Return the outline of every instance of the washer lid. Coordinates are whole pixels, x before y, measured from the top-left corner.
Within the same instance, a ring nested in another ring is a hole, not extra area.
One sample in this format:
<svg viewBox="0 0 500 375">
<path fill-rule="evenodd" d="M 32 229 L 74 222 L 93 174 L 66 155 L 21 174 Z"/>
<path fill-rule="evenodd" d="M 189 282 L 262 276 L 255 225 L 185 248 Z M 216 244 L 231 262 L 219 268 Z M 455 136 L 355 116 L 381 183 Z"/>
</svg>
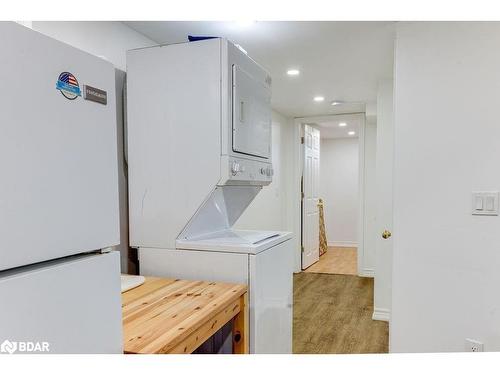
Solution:
<svg viewBox="0 0 500 375">
<path fill-rule="evenodd" d="M 231 230 L 223 230 L 225 231 L 215 232 L 186 240 L 177 239 L 176 244 L 177 249 L 185 249 L 215 251 L 241 253 L 255 254 L 268 249 L 293 237 L 290 232 L 270 231 Z"/>
</svg>

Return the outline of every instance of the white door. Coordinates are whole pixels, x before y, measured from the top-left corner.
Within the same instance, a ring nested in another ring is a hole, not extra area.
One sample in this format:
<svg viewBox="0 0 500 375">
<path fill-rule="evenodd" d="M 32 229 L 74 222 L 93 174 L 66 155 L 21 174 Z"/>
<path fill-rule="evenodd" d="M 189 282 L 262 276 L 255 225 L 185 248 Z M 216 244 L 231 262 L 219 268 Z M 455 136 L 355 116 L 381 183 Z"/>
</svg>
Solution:
<svg viewBox="0 0 500 375">
<path fill-rule="evenodd" d="M 122 322 L 120 283 L 120 256 L 118 252 L 112 251 L 105 254 L 79 256 L 17 269 L 0 273 L 0 344 L 7 340 L 14 342 L 22 341 L 48 343 L 48 353 L 53 354 L 73 353 L 74 354 L 123 353 Z"/>
<path fill-rule="evenodd" d="M 320 131 L 308 125 L 304 125 L 303 162 L 303 181 L 302 220 L 302 269 L 305 269 L 319 260 L 319 220 L 318 197 L 320 158 Z"/>
<path fill-rule="evenodd" d="M 233 65 L 233 106 L 232 110 L 233 134 L 233 151 L 240 153 L 256 156 L 268 159 L 271 155 L 271 105 L 270 107 L 271 93 L 270 88 L 263 83 L 255 79 L 236 65 Z"/>
<path fill-rule="evenodd" d="M 0 270 L 31 264 L 116 245 L 120 243 L 119 222 L 118 178 L 115 96 L 115 69 L 110 63 L 15 23 L 1 22 L 0 27 L 0 44 L 2 48 L 0 59 L 0 86 L 9 90 L 0 90 L 0 168 L 2 172 L 0 187 Z M 77 96 L 72 99 L 56 89 L 56 83 L 81 90 L 86 83 L 107 92 L 107 105 L 97 103 Z M 67 72 L 71 73 L 71 86 L 64 81 L 70 79 Z M 29 96 L 25 91 L 29 86 Z"/>
</svg>

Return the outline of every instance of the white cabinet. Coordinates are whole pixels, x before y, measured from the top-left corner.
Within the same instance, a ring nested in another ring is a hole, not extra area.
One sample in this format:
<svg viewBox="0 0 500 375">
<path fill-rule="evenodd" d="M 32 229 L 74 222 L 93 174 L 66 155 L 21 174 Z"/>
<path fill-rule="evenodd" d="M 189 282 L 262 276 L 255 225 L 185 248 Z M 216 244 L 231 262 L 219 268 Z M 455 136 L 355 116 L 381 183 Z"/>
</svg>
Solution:
<svg viewBox="0 0 500 375">
<path fill-rule="evenodd" d="M 293 252 L 291 248 L 291 241 L 286 241 L 264 252 L 249 256 L 250 277 L 250 314 L 253 323 L 250 327 L 251 336 L 254 340 L 250 340 L 250 352 L 255 353 L 271 353 L 288 354 L 292 353 L 292 343 L 293 271 Z"/>
</svg>

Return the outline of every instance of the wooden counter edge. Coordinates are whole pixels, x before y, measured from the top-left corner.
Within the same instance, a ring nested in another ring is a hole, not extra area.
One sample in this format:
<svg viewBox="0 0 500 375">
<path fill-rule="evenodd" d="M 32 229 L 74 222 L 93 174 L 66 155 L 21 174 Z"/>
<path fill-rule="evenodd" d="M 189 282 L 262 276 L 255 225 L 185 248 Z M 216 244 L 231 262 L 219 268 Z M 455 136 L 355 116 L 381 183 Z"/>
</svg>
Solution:
<svg viewBox="0 0 500 375">
<path fill-rule="evenodd" d="M 207 316 L 207 319 L 200 323 L 197 328 L 172 349 L 165 352 L 152 352 L 148 353 L 123 350 L 125 354 L 184 354 L 191 353 L 195 350 L 223 326 L 233 319 L 233 327 L 232 331 L 233 345 L 233 354 L 249 354 L 249 346 L 248 317 L 249 313 L 248 306 L 248 286 L 241 284 L 223 283 L 226 284 L 231 284 L 239 289 L 236 294 L 237 297 L 228 301 L 227 303 L 215 310 L 215 314 Z M 156 279 L 163 279 L 160 277 L 146 277 L 146 281 L 152 281 Z M 231 317 L 225 320 L 225 315 Z M 231 314 L 232 309 L 237 313 Z M 231 311 L 227 312 L 229 306 Z M 220 318 L 224 318 L 221 322 Z"/>
<path fill-rule="evenodd" d="M 248 298 L 248 293 L 247 291 L 242 295 L 240 297 L 240 302 L 241 308 L 239 313 L 234 317 L 233 324 L 232 334 L 233 340 L 233 354 L 249 354 L 249 326 L 248 321 L 249 317 Z"/>
</svg>

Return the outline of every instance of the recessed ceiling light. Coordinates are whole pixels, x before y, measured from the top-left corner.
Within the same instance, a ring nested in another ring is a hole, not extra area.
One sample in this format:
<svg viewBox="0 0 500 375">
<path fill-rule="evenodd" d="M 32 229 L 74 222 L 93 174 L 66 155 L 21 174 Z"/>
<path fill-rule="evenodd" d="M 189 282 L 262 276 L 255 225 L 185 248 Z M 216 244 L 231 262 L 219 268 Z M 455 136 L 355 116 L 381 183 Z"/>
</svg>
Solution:
<svg viewBox="0 0 500 375">
<path fill-rule="evenodd" d="M 348 124 L 344 123 L 346 122 L 342 122 L 338 124 L 340 128 L 341 127 L 344 127 Z"/>
<path fill-rule="evenodd" d="M 336 106 L 342 104 L 342 102 L 338 101 L 332 101 L 331 104 L 332 106 Z"/>
<path fill-rule="evenodd" d="M 325 98 L 322 96 L 316 96 L 312 99 L 317 102 L 321 102 L 324 101 Z"/>
<path fill-rule="evenodd" d="M 296 76 L 300 74 L 300 71 L 297 69 L 291 69 L 287 71 L 287 74 L 291 76 Z"/>
<path fill-rule="evenodd" d="M 351 136 L 356 134 L 355 131 L 350 131 L 349 130 L 348 135 L 352 135 Z"/>
</svg>

